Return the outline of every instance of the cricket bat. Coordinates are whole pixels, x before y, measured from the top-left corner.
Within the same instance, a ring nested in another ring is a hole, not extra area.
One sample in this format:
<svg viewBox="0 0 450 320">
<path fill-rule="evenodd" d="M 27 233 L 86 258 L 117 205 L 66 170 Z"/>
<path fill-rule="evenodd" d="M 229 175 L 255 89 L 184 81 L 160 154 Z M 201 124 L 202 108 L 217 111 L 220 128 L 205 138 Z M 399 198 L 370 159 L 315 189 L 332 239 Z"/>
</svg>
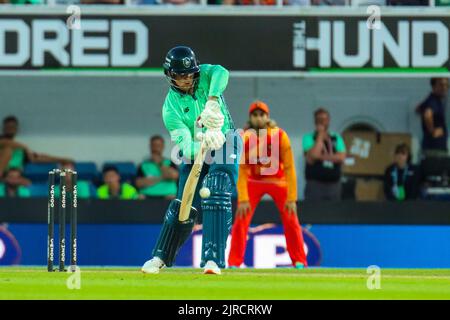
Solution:
<svg viewBox="0 0 450 320">
<path fill-rule="evenodd" d="M 207 150 L 206 143 L 202 141 L 199 151 L 195 158 L 194 163 L 192 167 L 189 175 L 185 184 L 182 196 L 179 215 L 179 221 L 182 222 L 188 220 L 190 213 L 193 200 L 198 182 L 205 158 Z"/>
</svg>

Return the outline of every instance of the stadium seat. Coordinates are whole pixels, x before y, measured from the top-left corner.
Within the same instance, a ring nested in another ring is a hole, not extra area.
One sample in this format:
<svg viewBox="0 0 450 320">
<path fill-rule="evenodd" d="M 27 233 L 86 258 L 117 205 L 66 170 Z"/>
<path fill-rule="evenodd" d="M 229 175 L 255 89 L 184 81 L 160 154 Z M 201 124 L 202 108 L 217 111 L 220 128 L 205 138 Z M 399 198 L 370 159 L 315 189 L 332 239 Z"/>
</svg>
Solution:
<svg viewBox="0 0 450 320">
<path fill-rule="evenodd" d="M 98 172 L 96 164 L 93 162 L 76 162 L 75 165 L 75 170 L 77 171 L 78 175 L 78 179 L 81 180 L 95 181 L 98 177 Z"/>
<path fill-rule="evenodd" d="M 94 187 L 93 183 L 90 183 L 89 187 L 90 197 L 91 198 L 97 198 L 97 190 L 95 186 Z"/>
<path fill-rule="evenodd" d="M 24 170 L 24 176 L 30 179 L 33 183 L 38 182 L 46 182 L 48 179 L 48 175 L 49 171 L 54 169 L 58 167 L 59 166 L 55 163 L 30 163 L 25 165 Z"/>
<path fill-rule="evenodd" d="M 137 174 L 137 169 L 136 165 L 132 162 L 105 162 L 103 168 L 110 166 L 113 166 L 117 168 L 121 177 L 122 181 L 128 181 L 132 182 L 135 178 Z"/>
<path fill-rule="evenodd" d="M 27 187 L 30 192 L 30 197 L 47 197 L 48 193 L 48 187 L 47 183 L 35 183 Z"/>
</svg>

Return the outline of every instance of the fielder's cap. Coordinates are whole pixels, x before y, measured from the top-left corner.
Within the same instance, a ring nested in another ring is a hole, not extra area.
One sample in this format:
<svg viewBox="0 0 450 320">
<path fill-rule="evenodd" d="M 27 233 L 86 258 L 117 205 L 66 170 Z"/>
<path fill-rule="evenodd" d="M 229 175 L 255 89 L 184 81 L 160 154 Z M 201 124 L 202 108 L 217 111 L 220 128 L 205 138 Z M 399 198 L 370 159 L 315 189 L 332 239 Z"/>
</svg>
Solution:
<svg viewBox="0 0 450 320">
<path fill-rule="evenodd" d="M 254 111 L 258 109 L 261 110 L 266 113 L 269 114 L 270 112 L 269 108 L 267 104 L 261 101 L 257 100 L 250 104 L 249 110 L 249 114 L 250 114 Z"/>
</svg>

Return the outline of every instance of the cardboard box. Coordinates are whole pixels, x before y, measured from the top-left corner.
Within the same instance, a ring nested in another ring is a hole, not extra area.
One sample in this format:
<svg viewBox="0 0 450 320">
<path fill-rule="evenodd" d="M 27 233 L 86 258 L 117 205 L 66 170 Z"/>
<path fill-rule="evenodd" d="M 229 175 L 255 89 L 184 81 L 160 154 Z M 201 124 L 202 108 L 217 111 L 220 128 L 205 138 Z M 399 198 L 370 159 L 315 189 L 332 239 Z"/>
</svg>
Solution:
<svg viewBox="0 0 450 320">
<path fill-rule="evenodd" d="M 358 201 L 382 201 L 385 199 L 383 181 L 376 179 L 368 179 L 368 180 L 360 178 L 356 180 L 355 191 L 355 199 Z"/>
<path fill-rule="evenodd" d="M 383 175 L 386 168 L 392 163 L 395 149 L 398 144 L 405 143 L 411 148 L 411 135 L 403 133 L 381 133 L 362 131 L 346 131 L 343 135 L 347 150 L 347 158 L 342 168 L 344 175 Z"/>
</svg>

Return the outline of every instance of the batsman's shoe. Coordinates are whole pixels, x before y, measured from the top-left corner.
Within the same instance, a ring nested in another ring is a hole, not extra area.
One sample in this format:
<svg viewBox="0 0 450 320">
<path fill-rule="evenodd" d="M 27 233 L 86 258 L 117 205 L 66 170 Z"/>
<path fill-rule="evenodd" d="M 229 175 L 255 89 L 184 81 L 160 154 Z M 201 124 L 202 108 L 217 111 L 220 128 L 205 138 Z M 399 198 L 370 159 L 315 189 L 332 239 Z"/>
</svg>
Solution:
<svg viewBox="0 0 450 320">
<path fill-rule="evenodd" d="M 304 264 L 300 262 L 296 262 L 294 266 L 295 269 L 304 269 L 305 267 L 305 265 Z"/>
<path fill-rule="evenodd" d="M 150 274 L 155 274 L 159 273 L 160 269 L 164 268 L 165 266 L 164 262 L 158 257 L 155 257 L 150 260 L 149 260 L 142 266 L 141 270 L 143 273 Z"/>
<path fill-rule="evenodd" d="M 221 271 L 217 264 L 213 261 L 208 261 L 205 266 L 204 269 L 204 274 L 211 274 L 220 275 L 221 273 Z"/>
</svg>

